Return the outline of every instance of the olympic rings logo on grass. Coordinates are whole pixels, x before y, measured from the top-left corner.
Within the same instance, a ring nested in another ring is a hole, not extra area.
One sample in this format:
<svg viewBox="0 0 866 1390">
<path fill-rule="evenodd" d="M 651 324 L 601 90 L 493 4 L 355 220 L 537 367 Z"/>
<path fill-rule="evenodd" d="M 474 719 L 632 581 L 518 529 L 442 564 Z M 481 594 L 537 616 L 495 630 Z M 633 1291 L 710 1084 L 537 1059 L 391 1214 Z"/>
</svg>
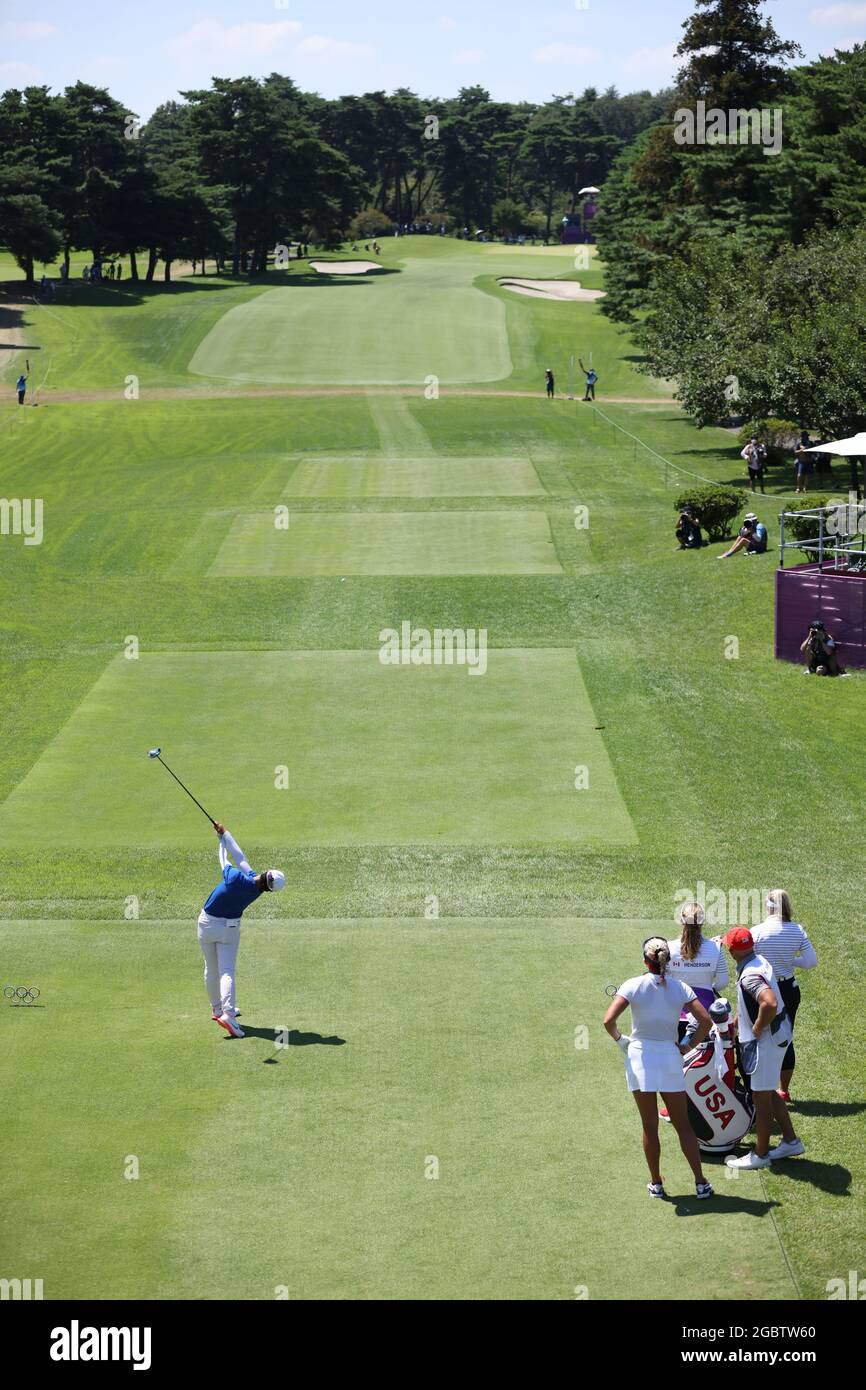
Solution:
<svg viewBox="0 0 866 1390">
<path fill-rule="evenodd" d="M 3 988 L 3 995 L 5 999 L 34 1002 L 39 997 L 41 992 L 38 987 L 8 985 Z"/>
</svg>

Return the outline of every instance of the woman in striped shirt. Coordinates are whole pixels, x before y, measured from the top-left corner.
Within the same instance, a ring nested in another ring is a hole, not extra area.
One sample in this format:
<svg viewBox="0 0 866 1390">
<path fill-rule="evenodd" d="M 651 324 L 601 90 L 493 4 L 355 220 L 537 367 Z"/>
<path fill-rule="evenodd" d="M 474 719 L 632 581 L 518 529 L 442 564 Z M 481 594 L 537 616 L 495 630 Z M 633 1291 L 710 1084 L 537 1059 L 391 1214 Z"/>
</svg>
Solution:
<svg viewBox="0 0 866 1390">
<path fill-rule="evenodd" d="M 800 989 L 794 975 L 795 969 L 806 970 L 817 966 L 817 955 L 804 929 L 792 919 L 791 901 L 787 892 L 780 889 L 773 889 L 766 898 L 767 919 L 752 931 L 755 949 L 772 966 L 792 1028 L 801 999 Z M 781 1073 L 779 1095 L 786 1104 L 790 1099 L 789 1091 L 796 1060 L 793 1039 L 785 1054 Z"/>
</svg>

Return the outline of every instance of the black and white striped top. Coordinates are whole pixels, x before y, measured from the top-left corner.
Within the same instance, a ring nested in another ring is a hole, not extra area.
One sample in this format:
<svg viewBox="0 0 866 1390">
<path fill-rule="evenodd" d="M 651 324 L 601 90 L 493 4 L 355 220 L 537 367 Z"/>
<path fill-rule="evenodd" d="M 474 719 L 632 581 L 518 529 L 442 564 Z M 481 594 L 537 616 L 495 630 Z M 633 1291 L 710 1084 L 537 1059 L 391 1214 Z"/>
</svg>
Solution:
<svg viewBox="0 0 866 1390">
<path fill-rule="evenodd" d="M 817 965 L 817 955 L 804 929 L 797 922 L 784 922 L 773 915 L 751 931 L 757 953 L 764 957 L 772 966 L 777 979 L 782 980 L 792 977 L 795 969 L 811 969 Z"/>
</svg>

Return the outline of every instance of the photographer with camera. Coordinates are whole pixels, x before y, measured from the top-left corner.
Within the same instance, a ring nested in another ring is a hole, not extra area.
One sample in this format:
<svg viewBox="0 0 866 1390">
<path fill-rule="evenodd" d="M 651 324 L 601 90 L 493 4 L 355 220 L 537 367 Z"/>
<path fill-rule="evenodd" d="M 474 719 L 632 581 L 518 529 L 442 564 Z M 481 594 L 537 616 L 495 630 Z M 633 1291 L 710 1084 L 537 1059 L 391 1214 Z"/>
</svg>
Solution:
<svg viewBox="0 0 866 1390">
<path fill-rule="evenodd" d="M 744 549 L 747 554 L 766 554 L 768 542 L 768 535 L 766 526 L 759 521 L 755 513 L 749 512 L 746 516 L 737 538 L 730 548 L 717 558 L 727 558 Z"/>
<path fill-rule="evenodd" d="M 692 505 L 687 503 L 679 513 L 675 533 L 679 542 L 678 549 L 699 548 L 703 545 L 700 517 Z"/>
<path fill-rule="evenodd" d="M 837 676 L 845 674 L 839 667 L 837 653 L 837 644 L 827 631 L 822 620 L 816 619 L 810 624 L 808 633 L 800 648 L 801 652 L 809 654 L 809 664 L 804 673 L 824 676 Z"/>
<path fill-rule="evenodd" d="M 755 493 L 759 484 L 761 492 L 765 493 L 764 480 L 764 474 L 768 458 L 768 451 L 766 445 L 759 442 L 757 436 L 752 436 L 749 443 L 741 450 L 741 457 L 747 462 L 748 476 L 751 489 Z"/>
</svg>

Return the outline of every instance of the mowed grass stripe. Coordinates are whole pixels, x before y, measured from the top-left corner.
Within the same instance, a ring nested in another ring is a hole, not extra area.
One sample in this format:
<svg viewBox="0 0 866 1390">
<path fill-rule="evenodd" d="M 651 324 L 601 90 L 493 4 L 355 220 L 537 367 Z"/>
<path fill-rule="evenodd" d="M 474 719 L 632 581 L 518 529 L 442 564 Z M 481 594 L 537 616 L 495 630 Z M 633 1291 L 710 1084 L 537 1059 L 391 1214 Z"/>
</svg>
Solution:
<svg viewBox="0 0 866 1390">
<path fill-rule="evenodd" d="M 389 575 L 414 576 L 562 574 L 546 515 L 540 512 L 461 511 L 362 513 L 293 512 L 286 527 L 276 524 L 274 511 L 238 515 L 207 573 L 212 577 Z"/>
<path fill-rule="evenodd" d="M 0 835 L 6 845 L 100 845 L 199 846 L 202 816 L 144 753 L 156 743 L 213 816 L 228 816 L 250 856 L 257 842 L 280 846 L 287 857 L 295 845 L 447 843 L 573 843 L 615 847 L 637 843 L 573 650 L 495 649 L 486 652 L 486 673 L 473 676 L 466 665 L 383 666 L 377 649 L 360 652 L 209 652 L 143 653 L 138 660 L 114 659 L 0 811 Z M 589 786 L 575 788 L 577 765 L 588 768 Z M 289 789 L 274 786 L 280 766 L 288 769 Z"/>
<path fill-rule="evenodd" d="M 694 1297 L 694 1263 L 683 1257 L 683 1228 L 727 1254 L 701 1272 L 701 1298 L 790 1299 L 795 1291 L 770 1228 L 769 1202 L 783 1212 L 799 1186 L 790 1173 L 747 1174 L 727 1183 L 718 1160 L 707 1161 L 718 1190 L 712 1202 L 696 1203 L 689 1171 L 671 1131 L 662 1126 L 663 1166 L 671 1201 L 649 1203 L 636 1109 L 626 1089 L 622 1058 L 601 1029 L 606 985 L 638 970 L 640 943 L 659 923 L 620 921 L 411 919 L 257 924 L 253 910 L 245 920 L 239 959 L 239 994 L 247 1038 L 233 1042 L 208 1018 L 192 904 L 188 921 L 100 926 L 55 922 L 0 925 L 7 969 L 43 988 L 38 1011 L 0 1006 L 0 1058 L 6 1099 L 0 1166 L 0 1217 L 26 1233 L 28 1265 L 45 1279 L 45 1298 L 272 1299 L 279 1284 L 295 1299 L 504 1299 L 572 1301 L 581 1285 L 593 1300 Z M 213 1259 L 216 1177 L 238 1232 L 230 1261 Z M 612 1191 L 618 1229 L 641 1232 L 626 1261 L 610 1232 Z M 124 1179 L 129 1154 L 138 1159 L 138 1179 Z M 587 1028 L 588 1047 L 574 1046 L 579 1024 Z M 277 1048 L 275 1030 L 286 1028 L 290 1046 Z M 820 1122 L 804 1120 L 807 1143 Z"/>
<path fill-rule="evenodd" d="M 530 460 L 525 458 L 482 458 L 470 456 L 449 458 L 329 459 L 301 459 L 282 495 L 287 498 L 307 499 L 320 497 L 343 498 L 526 496 L 545 495 L 545 490 Z"/>
</svg>

